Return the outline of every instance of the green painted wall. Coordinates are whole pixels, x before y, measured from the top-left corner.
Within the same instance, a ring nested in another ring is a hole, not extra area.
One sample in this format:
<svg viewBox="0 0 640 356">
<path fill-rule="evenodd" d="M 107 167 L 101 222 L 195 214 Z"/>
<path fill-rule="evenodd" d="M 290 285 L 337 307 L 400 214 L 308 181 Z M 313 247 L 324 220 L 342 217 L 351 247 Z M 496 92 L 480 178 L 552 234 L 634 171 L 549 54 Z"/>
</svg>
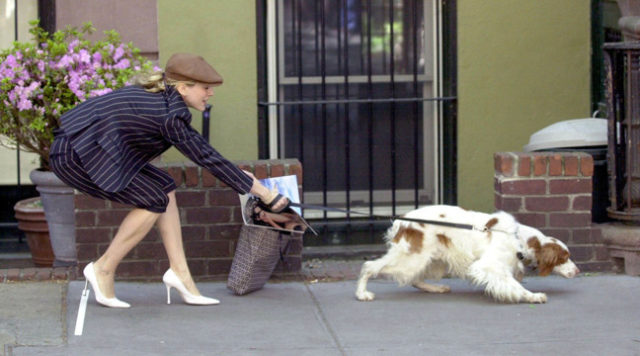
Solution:
<svg viewBox="0 0 640 356">
<path fill-rule="evenodd" d="M 557 121 L 590 116 L 590 2 L 585 0 L 458 0 L 458 158 L 458 204 L 470 209 L 488 211 L 494 210 L 493 153 L 500 151 L 521 151 L 532 133 Z"/>
<path fill-rule="evenodd" d="M 186 1 L 158 0 L 159 63 L 163 68 L 170 55 L 176 52 L 187 52 L 201 54 L 224 78 L 224 85 L 214 88 L 214 97 L 209 101 L 213 106 L 211 113 L 210 135 L 212 145 L 226 157 L 233 160 L 244 159 L 254 159 L 258 158 L 257 117 L 257 55 L 254 0 L 192 0 Z M 186 160 L 178 151 L 173 148 L 162 157 L 167 162 Z M 202 114 L 193 110 L 193 127 L 200 131 Z"/>
</svg>

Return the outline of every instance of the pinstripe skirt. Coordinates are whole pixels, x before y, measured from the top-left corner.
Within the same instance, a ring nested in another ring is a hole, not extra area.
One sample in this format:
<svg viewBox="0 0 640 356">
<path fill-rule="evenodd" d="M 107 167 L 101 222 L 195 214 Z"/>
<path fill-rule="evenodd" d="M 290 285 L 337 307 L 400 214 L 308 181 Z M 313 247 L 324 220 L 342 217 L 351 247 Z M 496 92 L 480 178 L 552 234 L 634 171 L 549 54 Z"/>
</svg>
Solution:
<svg viewBox="0 0 640 356">
<path fill-rule="evenodd" d="M 116 192 L 106 192 L 95 184 L 87 173 L 79 157 L 71 146 L 67 137 L 63 134 L 56 137 L 50 151 L 50 166 L 52 170 L 63 182 L 76 189 L 91 196 L 130 205 L 158 213 L 165 213 L 169 200 L 167 194 L 176 189 L 175 181 L 165 172 L 149 163 L 145 165 L 142 169 L 123 190 Z"/>
</svg>

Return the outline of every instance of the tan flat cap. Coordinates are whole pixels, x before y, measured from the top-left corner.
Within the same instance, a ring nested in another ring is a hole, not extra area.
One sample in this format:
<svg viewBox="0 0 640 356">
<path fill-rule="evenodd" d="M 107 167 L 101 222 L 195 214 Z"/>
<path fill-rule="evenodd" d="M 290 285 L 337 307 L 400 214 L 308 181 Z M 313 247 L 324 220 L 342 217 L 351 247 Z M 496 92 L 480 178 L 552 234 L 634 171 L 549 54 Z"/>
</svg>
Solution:
<svg viewBox="0 0 640 356">
<path fill-rule="evenodd" d="M 176 53 L 171 56 L 168 61 L 165 68 L 165 73 L 166 77 L 175 80 L 191 81 L 214 85 L 220 85 L 223 83 L 223 79 L 213 67 L 205 61 L 203 57 L 196 55 L 185 53 Z"/>
</svg>

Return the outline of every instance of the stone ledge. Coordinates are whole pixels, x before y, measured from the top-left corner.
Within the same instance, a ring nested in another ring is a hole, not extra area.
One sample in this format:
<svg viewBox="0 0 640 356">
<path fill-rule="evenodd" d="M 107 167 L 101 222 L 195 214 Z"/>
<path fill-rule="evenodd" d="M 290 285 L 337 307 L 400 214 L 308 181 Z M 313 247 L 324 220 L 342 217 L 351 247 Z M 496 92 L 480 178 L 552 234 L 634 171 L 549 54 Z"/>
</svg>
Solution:
<svg viewBox="0 0 640 356">
<path fill-rule="evenodd" d="M 618 265 L 623 266 L 625 274 L 636 276 L 640 276 L 640 226 L 634 225 L 627 225 L 620 223 L 608 223 L 601 225 L 603 242 L 609 251 L 610 256 L 615 260 L 617 259 Z"/>
<path fill-rule="evenodd" d="M 78 269 L 76 265 L 72 267 L 56 267 L 52 268 L 48 267 L 42 268 L 20 268 L 0 269 L 0 283 L 4 283 L 28 281 L 65 281 L 76 280 L 78 276 Z"/>
</svg>

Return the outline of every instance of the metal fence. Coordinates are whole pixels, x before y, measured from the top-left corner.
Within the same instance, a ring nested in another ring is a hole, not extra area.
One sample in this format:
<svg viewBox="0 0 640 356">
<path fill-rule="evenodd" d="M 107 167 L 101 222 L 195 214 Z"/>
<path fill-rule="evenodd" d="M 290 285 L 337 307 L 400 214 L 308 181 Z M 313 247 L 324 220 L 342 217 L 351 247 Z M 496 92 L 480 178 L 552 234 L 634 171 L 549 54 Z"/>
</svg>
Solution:
<svg viewBox="0 0 640 356">
<path fill-rule="evenodd" d="M 611 205 L 608 211 L 609 216 L 615 219 L 626 221 L 640 222 L 640 97 L 639 93 L 640 81 L 640 45 L 636 43 L 619 42 L 605 44 L 604 49 L 605 53 L 607 74 L 606 91 L 608 114 L 608 165 L 610 182 L 609 187 L 609 197 Z"/>
<path fill-rule="evenodd" d="M 341 0 L 337 1 L 277 0 L 258 3 L 259 75 L 260 158 L 298 158 L 304 166 L 304 202 L 355 211 L 369 215 L 396 215 L 425 204 L 455 201 L 455 118 L 456 108 L 455 85 L 455 1 L 389 0 Z M 305 210 L 303 215 L 325 234 L 318 244 L 375 242 L 370 232 L 388 226 L 388 222 L 356 214 Z M 363 240 L 355 237 L 357 231 L 364 231 Z"/>
</svg>

